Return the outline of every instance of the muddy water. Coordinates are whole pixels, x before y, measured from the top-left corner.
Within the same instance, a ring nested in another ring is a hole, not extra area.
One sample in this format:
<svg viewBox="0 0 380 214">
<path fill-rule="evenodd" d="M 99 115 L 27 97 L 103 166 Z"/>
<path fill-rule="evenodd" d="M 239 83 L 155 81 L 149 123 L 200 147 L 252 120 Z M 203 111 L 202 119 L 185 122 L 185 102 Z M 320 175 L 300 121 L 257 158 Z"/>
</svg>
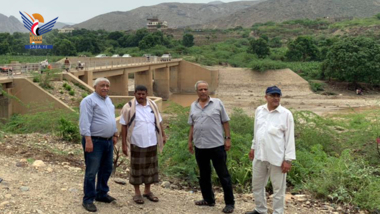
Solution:
<svg viewBox="0 0 380 214">
<path fill-rule="evenodd" d="M 187 107 L 191 105 L 194 101 L 198 99 L 198 95 L 194 94 L 171 94 L 168 101 L 163 101 L 162 106 L 163 110 L 167 108 L 170 104 L 171 103 L 173 102 L 180 105 L 184 107 Z M 212 95 L 210 96 L 214 98 L 217 97 L 216 95 Z"/>
<path fill-rule="evenodd" d="M 171 94 L 168 101 L 163 101 L 162 106 L 163 110 L 170 106 L 170 103 L 174 102 L 175 103 L 180 105 L 184 107 L 187 107 L 191 105 L 191 103 L 198 99 L 198 96 L 195 94 Z"/>
</svg>

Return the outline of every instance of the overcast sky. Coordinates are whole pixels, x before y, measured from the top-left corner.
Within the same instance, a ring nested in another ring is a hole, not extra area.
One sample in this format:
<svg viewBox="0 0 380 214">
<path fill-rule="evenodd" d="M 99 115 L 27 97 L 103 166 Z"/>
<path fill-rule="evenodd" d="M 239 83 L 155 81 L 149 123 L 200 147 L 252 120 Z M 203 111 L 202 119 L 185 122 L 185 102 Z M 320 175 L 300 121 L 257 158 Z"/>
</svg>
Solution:
<svg viewBox="0 0 380 214">
<path fill-rule="evenodd" d="M 71 23 L 79 23 L 87 20 L 101 14 L 116 11 L 128 11 L 143 6 L 150 6 L 162 3 L 169 2 L 192 3 L 208 3 L 216 0 L 179 0 L 175 1 L 171 0 L 102 0 L 64 0 L 60 1 L 44 0 L 10 0 L 5 4 L 3 3 L 0 8 L 0 13 L 7 16 L 12 15 L 19 19 L 22 19 L 18 11 L 29 13 L 27 14 L 39 13 L 44 17 L 45 21 L 49 21 L 58 16 L 58 22 Z M 229 2 L 236 1 L 238 0 L 223 0 L 224 3 Z"/>
</svg>

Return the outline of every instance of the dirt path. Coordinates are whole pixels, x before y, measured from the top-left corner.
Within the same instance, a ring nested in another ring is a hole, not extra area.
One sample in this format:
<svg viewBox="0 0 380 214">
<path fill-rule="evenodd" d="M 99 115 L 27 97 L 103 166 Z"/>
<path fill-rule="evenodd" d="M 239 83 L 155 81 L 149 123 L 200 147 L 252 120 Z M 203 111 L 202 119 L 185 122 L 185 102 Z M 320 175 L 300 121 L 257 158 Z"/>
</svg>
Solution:
<svg viewBox="0 0 380 214">
<path fill-rule="evenodd" d="M 359 96 L 355 95 L 354 92 L 350 93 L 346 91 L 333 90 L 336 95 L 327 96 L 313 93 L 310 89 L 309 83 L 292 71 L 288 69 L 269 71 L 263 73 L 259 72 L 255 72 L 248 69 L 241 68 L 221 67 L 212 67 L 219 70 L 219 86 L 216 92 L 216 96 L 222 100 L 229 111 L 236 107 L 242 108 L 247 114 L 252 115 L 257 107 L 265 103 L 265 91 L 268 86 L 276 85 L 281 88 L 283 95 L 280 103 L 287 108 L 298 110 L 309 110 L 321 115 L 330 112 L 338 111 L 349 107 L 353 108 L 378 105 L 377 99 L 380 97 L 376 94 L 371 95 Z M 327 88 L 329 91 L 331 88 Z"/>
<path fill-rule="evenodd" d="M 80 145 L 74 145 L 58 141 L 50 135 L 30 134 L 32 135 L 9 135 L 0 142 L 0 177 L 4 179 L 0 184 L 0 213 L 11 214 L 43 213 L 48 214 L 74 214 L 87 213 L 81 206 L 81 199 L 83 195 L 83 160 Z M 118 200 L 110 204 L 96 203 L 99 213 L 115 214 L 122 213 L 196 213 L 200 214 L 209 213 L 220 213 L 224 206 L 223 201 L 223 195 L 220 191 L 216 191 L 216 207 L 198 207 L 194 205 L 193 201 L 201 199 L 200 191 L 177 187 L 163 188 L 161 183 L 153 186 L 152 190 L 160 199 L 160 203 L 155 203 L 145 200 L 145 205 L 137 205 L 132 200 L 133 188 L 130 184 L 124 185 L 115 184 L 114 179 L 121 177 L 126 177 L 125 173 L 118 173 L 116 177 L 112 177 L 110 181 L 110 194 Z M 330 205 L 307 199 L 301 202 L 294 196 L 287 194 L 286 213 L 310 214 L 317 213 L 332 213 L 334 209 Z M 250 210 L 254 207 L 253 199 L 251 194 L 239 194 L 235 193 L 236 203 L 235 213 L 243 213 Z M 36 158 L 43 160 L 45 166 L 35 168 L 32 164 Z"/>
</svg>

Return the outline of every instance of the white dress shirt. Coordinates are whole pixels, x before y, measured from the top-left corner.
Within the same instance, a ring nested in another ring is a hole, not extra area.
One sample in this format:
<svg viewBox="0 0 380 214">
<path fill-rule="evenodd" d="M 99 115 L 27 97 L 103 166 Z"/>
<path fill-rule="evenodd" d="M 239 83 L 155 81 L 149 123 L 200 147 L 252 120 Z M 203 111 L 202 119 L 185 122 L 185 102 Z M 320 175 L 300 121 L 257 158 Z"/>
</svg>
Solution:
<svg viewBox="0 0 380 214">
<path fill-rule="evenodd" d="M 133 144 L 141 148 L 145 148 L 157 145 L 157 139 L 155 125 L 155 119 L 153 111 L 151 107 L 150 106 L 149 102 L 144 106 L 143 106 L 136 101 L 136 113 L 134 121 L 135 121 L 135 125 L 132 133 L 131 140 L 131 144 Z M 120 117 L 120 124 L 125 125 L 126 125 L 126 123 L 123 117 Z M 158 126 L 162 120 L 161 116 L 158 112 L 159 116 L 159 122 L 156 122 Z"/>
<path fill-rule="evenodd" d="M 269 111 L 267 104 L 257 107 L 255 114 L 254 131 L 254 137 L 252 141 L 252 145 L 251 149 L 255 150 L 254 158 L 263 161 L 267 161 L 273 165 L 277 166 L 281 166 L 284 160 L 288 160 L 290 161 L 296 159 L 295 149 L 294 128 L 294 121 L 292 113 L 287 109 L 279 105 L 275 110 Z"/>
</svg>

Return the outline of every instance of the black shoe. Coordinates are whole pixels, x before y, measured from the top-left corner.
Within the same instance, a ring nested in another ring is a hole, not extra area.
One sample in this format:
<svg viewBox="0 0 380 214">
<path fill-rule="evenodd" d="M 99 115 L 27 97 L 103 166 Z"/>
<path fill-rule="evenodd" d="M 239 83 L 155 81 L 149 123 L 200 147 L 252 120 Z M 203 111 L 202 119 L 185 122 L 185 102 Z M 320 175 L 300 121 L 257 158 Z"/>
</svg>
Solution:
<svg viewBox="0 0 380 214">
<path fill-rule="evenodd" d="M 96 205 L 95 207 L 94 203 L 83 203 L 82 206 L 89 212 L 96 212 L 97 210 Z"/>
<path fill-rule="evenodd" d="M 234 211 L 234 207 L 235 209 L 234 205 L 226 205 L 224 209 L 221 211 L 224 213 L 233 213 Z"/>
<path fill-rule="evenodd" d="M 245 214 L 260 214 L 258 211 L 254 210 L 253 211 L 245 212 Z"/>
<path fill-rule="evenodd" d="M 99 202 L 111 203 L 111 202 L 116 200 L 116 199 L 109 195 L 104 196 L 106 197 L 100 198 L 96 198 L 95 200 Z"/>
</svg>

